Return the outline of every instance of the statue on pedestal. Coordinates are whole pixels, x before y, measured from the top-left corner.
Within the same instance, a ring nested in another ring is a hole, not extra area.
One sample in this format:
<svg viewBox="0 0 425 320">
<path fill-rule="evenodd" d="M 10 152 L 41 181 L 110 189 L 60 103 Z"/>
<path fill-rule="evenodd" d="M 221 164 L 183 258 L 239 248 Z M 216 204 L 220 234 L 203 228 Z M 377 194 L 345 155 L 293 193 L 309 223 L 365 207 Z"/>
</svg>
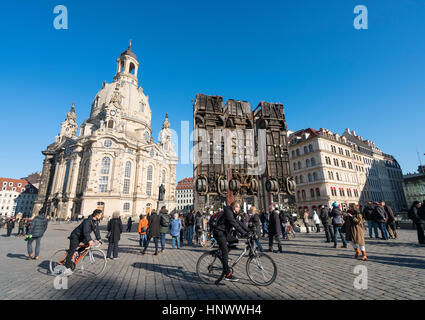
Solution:
<svg viewBox="0 0 425 320">
<path fill-rule="evenodd" d="M 165 188 L 163 184 L 161 184 L 159 188 L 159 195 L 158 199 L 159 201 L 163 201 L 164 199 L 165 192 Z"/>
</svg>

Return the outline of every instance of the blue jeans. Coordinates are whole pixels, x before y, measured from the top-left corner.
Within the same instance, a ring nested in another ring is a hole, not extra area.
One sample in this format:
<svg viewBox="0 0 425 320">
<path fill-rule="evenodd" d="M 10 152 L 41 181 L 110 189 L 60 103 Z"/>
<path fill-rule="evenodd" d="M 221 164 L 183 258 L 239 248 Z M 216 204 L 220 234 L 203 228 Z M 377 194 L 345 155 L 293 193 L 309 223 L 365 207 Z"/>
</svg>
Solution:
<svg viewBox="0 0 425 320">
<path fill-rule="evenodd" d="M 118 258 L 118 242 L 109 242 L 108 247 L 107 254 L 107 258 L 110 258 L 113 253 L 113 258 Z"/>
<path fill-rule="evenodd" d="M 287 238 L 286 227 L 282 224 L 281 223 L 281 227 L 282 235 L 283 239 L 286 239 Z"/>
<path fill-rule="evenodd" d="M 40 250 L 40 245 L 41 237 L 36 237 L 38 238 L 33 238 L 29 239 L 27 243 L 27 247 L 28 255 L 32 255 L 33 251 L 33 249 L 32 245 L 33 241 L 36 241 L 35 252 L 35 256 L 39 256 Z"/>
<path fill-rule="evenodd" d="M 164 233 L 160 233 L 161 245 L 161 249 L 164 250 L 165 250 L 165 240 L 166 234 Z"/>
<path fill-rule="evenodd" d="M 378 222 L 378 225 L 381 232 L 382 238 L 386 239 L 387 241 L 389 238 L 389 236 L 386 229 L 386 223 L 384 222 Z"/>
<path fill-rule="evenodd" d="M 142 247 L 146 247 L 147 239 L 147 234 L 140 234 L 139 245 Z"/>
<path fill-rule="evenodd" d="M 268 235 L 268 229 L 267 224 L 265 221 L 262 225 L 263 231 L 263 238 L 267 232 Z"/>
<path fill-rule="evenodd" d="M 264 250 L 260 242 L 260 239 L 256 239 L 256 243 L 260 251 L 260 252 L 264 252 Z"/>
<path fill-rule="evenodd" d="M 180 246 L 180 236 L 172 236 L 172 246 L 173 250 L 175 247 L 176 241 L 177 243 L 177 247 L 179 250 Z"/>
<path fill-rule="evenodd" d="M 154 242 L 155 246 L 155 251 L 158 251 L 158 247 L 159 245 L 158 240 L 159 242 L 159 237 L 153 237 Z M 145 245 L 144 249 L 147 250 L 147 248 L 151 240 L 147 240 L 145 244 Z"/>
<path fill-rule="evenodd" d="M 348 245 L 347 244 L 345 237 L 345 236 L 341 231 L 341 226 L 335 226 L 335 225 L 333 226 L 334 232 L 334 245 L 337 246 L 338 242 L 337 237 L 338 239 L 338 232 L 340 236 L 344 246 Z"/>
<path fill-rule="evenodd" d="M 376 222 L 372 220 L 368 220 L 367 223 L 368 223 L 369 237 L 372 238 L 372 229 L 373 229 L 375 237 L 376 238 L 378 238 L 379 237 L 378 232 L 378 226 Z"/>
<path fill-rule="evenodd" d="M 188 225 L 186 229 L 187 229 L 187 240 L 190 245 L 192 244 L 194 230 L 194 226 L 192 225 Z"/>
</svg>

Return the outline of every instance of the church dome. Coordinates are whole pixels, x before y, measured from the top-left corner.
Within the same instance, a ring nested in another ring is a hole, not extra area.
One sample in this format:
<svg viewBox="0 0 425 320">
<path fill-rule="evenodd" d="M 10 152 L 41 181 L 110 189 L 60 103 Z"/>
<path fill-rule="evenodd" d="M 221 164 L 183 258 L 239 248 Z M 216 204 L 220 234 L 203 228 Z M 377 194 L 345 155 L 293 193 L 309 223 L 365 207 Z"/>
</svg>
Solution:
<svg viewBox="0 0 425 320">
<path fill-rule="evenodd" d="M 132 57 L 137 60 L 137 56 L 135 54 L 131 49 L 131 47 L 128 48 L 128 49 L 123 52 L 122 52 L 120 56 L 128 55 Z"/>
</svg>

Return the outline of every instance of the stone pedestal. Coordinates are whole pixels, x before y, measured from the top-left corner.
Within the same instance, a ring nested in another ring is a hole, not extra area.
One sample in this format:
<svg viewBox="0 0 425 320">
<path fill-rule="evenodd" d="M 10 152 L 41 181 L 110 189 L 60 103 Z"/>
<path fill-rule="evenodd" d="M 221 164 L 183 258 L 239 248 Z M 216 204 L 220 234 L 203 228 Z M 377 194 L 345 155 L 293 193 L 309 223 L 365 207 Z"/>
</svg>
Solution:
<svg viewBox="0 0 425 320">
<path fill-rule="evenodd" d="M 162 206 L 166 206 L 166 205 L 165 201 L 159 201 L 158 199 L 157 204 L 157 212 L 158 214 Z"/>
</svg>

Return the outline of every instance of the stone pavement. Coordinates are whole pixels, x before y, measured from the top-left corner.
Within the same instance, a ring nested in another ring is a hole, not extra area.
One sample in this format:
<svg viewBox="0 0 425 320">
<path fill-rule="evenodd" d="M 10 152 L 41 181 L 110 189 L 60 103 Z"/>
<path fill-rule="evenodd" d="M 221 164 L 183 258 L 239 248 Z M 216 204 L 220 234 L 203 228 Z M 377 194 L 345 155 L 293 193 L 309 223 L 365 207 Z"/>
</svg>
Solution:
<svg viewBox="0 0 425 320">
<path fill-rule="evenodd" d="M 324 233 L 297 234 L 296 240 L 284 241 L 284 254 L 269 253 L 278 265 L 278 276 L 275 282 L 267 287 L 258 287 L 250 283 L 245 270 L 245 257 L 237 267 L 235 273 L 241 280 L 237 283 L 223 282 L 220 286 L 203 284 L 197 277 L 195 269 L 197 260 L 205 249 L 186 246 L 179 250 L 171 250 L 171 240 L 167 238 L 167 250 L 157 256 L 153 255 L 154 245 L 152 241 L 147 255 L 141 256 L 137 232 L 123 233 L 120 245 L 120 259 L 114 261 L 108 260 L 104 273 L 98 278 L 88 279 L 76 272 L 69 278 L 67 290 L 56 290 L 53 283 L 55 277 L 48 272 L 48 262 L 52 253 L 57 250 L 68 246 L 67 236 L 77 224 L 59 224 L 51 223 L 42 241 L 42 250 L 38 261 L 25 261 L 26 242 L 15 236 L 17 228 L 11 237 L 5 237 L 6 229 L 0 229 L 0 299 L 89 299 L 104 300 L 121 299 L 125 300 L 142 299 L 154 300 L 175 299 L 235 299 L 239 300 L 260 299 L 326 299 L 337 300 L 360 299 L 425 299 L 425 247 L 418 247 L 414 230 L 399 230 L 400 239 L 387 241 L 366 239 L 366 244 L 369 260 L 365 262 L 355 260 L 353 249 L 333 248 L 331 244 L 324 243 Z M 363 290 L 354 288 L 354 280 L 358 275 L 353 272 L 356 265 L 367 266 L 368 289 Z M 102 225 L 102 238 L 106 234 Z M 264 239 L 263 246 L 268 247 Z M 108 247 L 104 243 L 103 250 Z"/>
</svg>

